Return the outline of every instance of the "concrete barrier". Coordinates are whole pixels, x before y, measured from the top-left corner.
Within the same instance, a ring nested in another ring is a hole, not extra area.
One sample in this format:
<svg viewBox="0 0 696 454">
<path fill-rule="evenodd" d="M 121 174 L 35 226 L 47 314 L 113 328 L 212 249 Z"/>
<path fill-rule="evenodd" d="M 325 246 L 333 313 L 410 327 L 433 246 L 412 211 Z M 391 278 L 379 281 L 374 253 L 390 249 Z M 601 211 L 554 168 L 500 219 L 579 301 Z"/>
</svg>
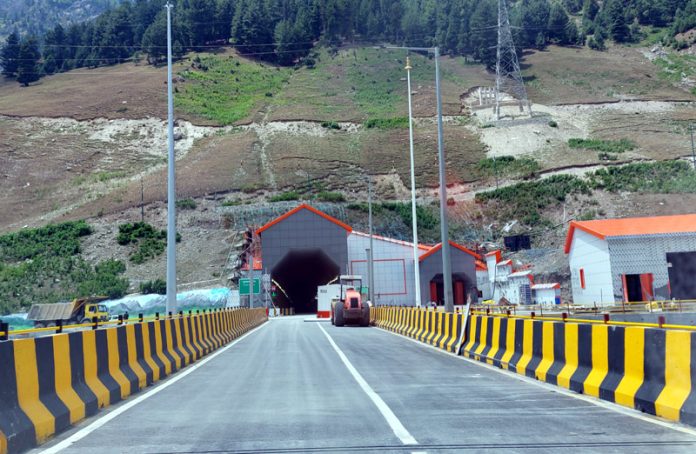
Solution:
<svg viewBox="0 0 696 454">
<path fill-rule="evenodd" d="M 188 316 L 183 316 L 96 330 L 89 330 L 41 337 L 0 342 L 0 444 L 0 454 L 21 452 L 41 444 L 53 436 L 102 408 L 120 401 L 190 364 L 267 320 L 264 308 L 254 309 L 226 309 Z"/>
<path fill-rule="evenodd" d="M 522 374 L 549 383 L 675 421 L 696 425 L 696 332 L 683 330 L 568 322 L 547 321 L 506 317 L 471 315 L 467 333 L 467 339 L 462 352 L 464 356 Z"/>
<path fill-rule="evenodd" d="M 375 326 L 403 335 L 454 353 L 458 352 L 462 333 L 463 315 L 433 311 L 411 307 L 373 307 L 371 318 Z"/>
</svg>

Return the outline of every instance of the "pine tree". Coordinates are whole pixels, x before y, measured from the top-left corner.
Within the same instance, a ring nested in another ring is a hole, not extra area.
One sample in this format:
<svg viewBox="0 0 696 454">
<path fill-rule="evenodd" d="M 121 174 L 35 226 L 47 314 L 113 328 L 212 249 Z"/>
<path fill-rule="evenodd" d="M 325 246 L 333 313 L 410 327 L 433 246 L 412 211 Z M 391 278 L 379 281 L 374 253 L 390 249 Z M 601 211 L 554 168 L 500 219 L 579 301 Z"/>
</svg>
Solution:
<svg viewBox="0 0 696 454">
<path fill-rule="evenodd" d="M 551 8 L 548 25 L 548 35 L 550 39 L 560 44 L 567 44 L 573 41 L 568 36 L 568 29 L 570 20 L 564 8 L 559 3 L 554 3 Z"/>
<path fill-rule="evenodd" d="M 189 33 L 190 45 L 195 48 L 204 45 L 209 41 L 213 39 L 213 27 L 210 22 L 218 20 L 215 16 L 216 10 L 216 6 L 213 0 L 189 0 L 189 7 L 185 12 L 185 19 L 187 28 Z"/>
<path fill-rule="evenodd" d="M 605 15 L 605 19 L 608 26 L 608 30 L 612 38 L 617 42 L 625 42 L 629 41 L 631 37 L 628 23 L 626 19 L 623 5 L 621 0 L 607 0 L 609 1 L 603 6 L 606 11 Z"/>
<path fill-rule="evenodd" d="M 39 61 L 41 57 L 37 40 L 33 37 L 29 37 L 21 42 L 19 53 L 19 63 L 18 68 L 17 81 L 27 87 L 30 83 L 40 79 L 39 66 Z"/>
<path fill-rule="evenodd" d="M 476 5 L 470 19 L 470 29 L 471 31 L 470 46 L 472 57 L 489 67 L 494 67 L 496 62 L 496 52 L 495 45 L 497 41 L 497 32 L 496 28 L 498 16 L 497 3 L 493 0 L 480 0 Z"/>
<path fill-rule="evenodd" d="M 15 77 L 18 69 L 20 48 L 20 42 L 18 33 L 15 31 L 7 37 L 5 44 L 0 52 L 0 66 L 2 66 L 2 74 L 8 77 Z"/>
</svg>

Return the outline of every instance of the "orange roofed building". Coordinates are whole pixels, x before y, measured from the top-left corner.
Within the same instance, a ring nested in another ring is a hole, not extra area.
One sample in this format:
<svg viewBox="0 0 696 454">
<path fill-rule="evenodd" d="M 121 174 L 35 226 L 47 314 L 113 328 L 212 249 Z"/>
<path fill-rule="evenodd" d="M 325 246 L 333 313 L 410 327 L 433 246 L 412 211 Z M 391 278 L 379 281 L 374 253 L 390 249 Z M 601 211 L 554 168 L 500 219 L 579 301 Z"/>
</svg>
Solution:
<svg viewBox="0 0 696 454">
<path fill-rule="evenodd" d="M 565 252 L 569 257 L 573 302 L 577 304 L 596 305 L 611 305 L 622 302 L 696 298 L 696 214 L 585 221 L 571 221 L 565 244 Z"/>
</svg>

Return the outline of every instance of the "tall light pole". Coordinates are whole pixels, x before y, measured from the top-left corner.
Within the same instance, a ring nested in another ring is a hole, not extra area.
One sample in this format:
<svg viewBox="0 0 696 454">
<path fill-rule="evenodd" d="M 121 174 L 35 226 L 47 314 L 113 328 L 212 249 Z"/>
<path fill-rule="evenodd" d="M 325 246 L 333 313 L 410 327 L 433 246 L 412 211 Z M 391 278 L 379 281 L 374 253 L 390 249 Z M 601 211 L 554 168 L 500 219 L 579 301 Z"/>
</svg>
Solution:
<svg viewBox="0 0 696 454">
<path fill-rule="evenodd" d="M 387 46 L 386 49 L 400 49 L 429 52 L 434 54 L 437 107 L 439 177 L 440 191 L 440 214 L 443 273 L 445 311 L 454 312 L 450 253 L 446 207 L 447 197 L 446 190 L 445 163 L 442 111 L 442 105 L 440 85 L 439 59 L 440 53 L 438 47 L 427 48 L 415 47 L 393 46 Z"/>
<path fill-rule="evenodd" d="M 695 171 L 696 169 L 696 150 L 694 138 L 694 126 L 692 123 L 690 126 L 691 139 L 692 157 L 692 164 Z"/>
<path fill-rule="evenodd" d="M 373 305 L 375 304 L 374 295 L 374 255 L 373 232 L 372 200 L 372 194 L 371 175 L 368 175 L 368 201 L 369 223 L 369 250 L 367 260 L 368 258 L 368 280 L 369 292 L 368 296 L 370 301 Z"/>
<path fill-rule="evenodd" d="M 167 78 L 168 100 L 168 196 L 167 212 L 168 214 L 167 223 L 167 259 L 166 284 L 167 290 L 166 313 L 168 313 L 176 308 L 176 290 L 177 286 L 176 279 L 176 218 L 175 161 L 173 125 L 173 119 L 174 113 L 173 104 L 172 81 L 172 53 L 171 30 L 171 9 L 173 5 L 169 2 L 164 6 L 167 10 L 167 63 L 168 67 Z"/>
<path fill-rule="evenodd" d="M 421 295 L 419 267 L 418 241 L 417 228 L 417 217 L 416 196 L 415 175 L 414 145 L 413 130 L 412 100 L 411 79 L 411 67 L 410 57 L 407 56 L 406 62 L 408 98 L 409 132 L 410 166 L 411 188 L 412 221 L 413 241 L 415 300 L 416 307 L 421 307 Z"/>
<path fill-rule="evenodd" d="M 440 194 L 440 213 L 441 235 L 443 270 L 444 298 L 445 308 L 445 312 L 454 312 L 452 280 L 449 240 L 448 233 L 447 204 L 444 147 L 442 108 L 442 104 L 440 84 L 439 57 L 439 48 L 435 47 L 434 52 L 436 79 L 437 114 L 439 172 Z"/>
</svg>

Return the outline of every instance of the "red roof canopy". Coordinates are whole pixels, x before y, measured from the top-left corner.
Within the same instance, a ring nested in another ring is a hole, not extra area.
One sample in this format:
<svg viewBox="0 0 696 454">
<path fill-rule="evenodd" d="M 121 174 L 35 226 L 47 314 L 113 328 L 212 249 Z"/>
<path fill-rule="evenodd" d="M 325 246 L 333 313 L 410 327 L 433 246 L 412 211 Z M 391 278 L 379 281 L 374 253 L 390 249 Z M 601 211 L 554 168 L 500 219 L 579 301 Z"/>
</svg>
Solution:
<svg viewBox="0 0 696 454">
<path fill-rule="evenodd" d="M 450 246 L 454 247 L 465 253 L 472 255 L 476 260 L 481 260 L 481 256 L 467 248 L 454 242 L 450 240 L 449 241 Z M 436 252 L 441 249 L 443 243 L 439 243 L 434 246 L 427 252 L 423 254 L 419 257 L 419 261 L 422 261 Z"/>
<path fill-rule="evenodd" d="M 608 237 L 627 236 L 654 235 L 677 233 L 696 233 L 696 214 L 681 215 L 611 219 L 584 221 L 571 221 L 565 243 L 565 253 L 569 253 L 573 238 L 576 228 L 603 240 Z"/>
</svg>

